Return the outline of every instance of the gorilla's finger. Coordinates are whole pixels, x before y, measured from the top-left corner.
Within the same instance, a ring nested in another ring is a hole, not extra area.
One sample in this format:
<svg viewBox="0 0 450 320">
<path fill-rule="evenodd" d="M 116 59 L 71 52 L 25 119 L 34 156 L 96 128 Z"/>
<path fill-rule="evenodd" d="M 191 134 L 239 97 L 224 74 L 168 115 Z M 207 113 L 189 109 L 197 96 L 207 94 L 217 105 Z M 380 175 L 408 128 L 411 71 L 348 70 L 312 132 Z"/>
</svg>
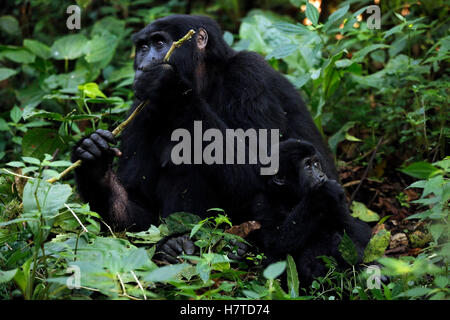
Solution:
<svg viewBox="0 0 450 320">
<path fill-rule="evenodd" d="M 242 242 L 238 241 L 237 240 L 235 244 L 238 248 L 239 249 L 246 250 L 248 249 L 248 245 Z"/>
<path fill-rule="evenodd" d="M 100 157 L 101 155 L 101 151 L 91 139 L 86 139 L 82 142 L 81 146 L 84 147 L 82 148 L 89 152 L 95 157 Z"/>
<path fill-rule="evenodd" d="M 117 148 L 110 148 L 110 152 L 115 156 L 120 157 L 122 154 L 122 152 Z"/>
<path fill-rule="evenodd" d="M 87 151 L 80 147 L 79 146 L 76 150 L 76 154 L 83 160 L 87 161 L 91 161 L 95 159 L 95 157 Z"/>
<path fill-rule="evenodd" d="M 238 249 L 237 251 L 238 255 L 242 257 L 246 252 L 246 250 L 244 249 Z"/>
<path fill-rule="evenodd" d="M 164 244 L 162 247 L 162 250 L 167 254 L 174 257 L 177 257 L 178 255 L 168 244 Z"/>
<path fill-rule="evenodd" d="M 179 244 L 176 238 L 174 238 L 169 240 L 168 239 L 167 244 L 168 246 L 179 254 L 181 254 L 183 250 L 183 249 L 180 243 Z"/>
<path fill-rule="evenodd" d="M 191 255 L 194 254 L 195 250 L 195 246 L 193 242 L 188 238 L 183 240 L 183 250 L 187 255 Z"/>
<path fill-rule="evenodd" d="M 236 261 L 242 260 L 242 257 L 239 256 L 232 253 L 228 253 L 227 256 L 229 259 L 234 260 L 238 260 Z"/>
<path fill-rule="evenodd" d="M 95 132 L 98 134 L 108 142 L 112 144 L 116 144 L 117 142 L 114 136 L 110 131 L 101 129 L 97 129 Z"/>
<path fill-rule="evenodd" d="M 167 262 L 171 264 L 175 264 L 180 262 L 175 258 L 167 254 L 165 254 L 162 256 L 162 260 Z"/>
<path fill-rule="evenodd" d="M 91 140 L 102 150 L 107 150 L 109 149 L 109 145 L 107 143 L 101 136 L 96 133 L 93 133 L 90 137 Z"/>
</svg>

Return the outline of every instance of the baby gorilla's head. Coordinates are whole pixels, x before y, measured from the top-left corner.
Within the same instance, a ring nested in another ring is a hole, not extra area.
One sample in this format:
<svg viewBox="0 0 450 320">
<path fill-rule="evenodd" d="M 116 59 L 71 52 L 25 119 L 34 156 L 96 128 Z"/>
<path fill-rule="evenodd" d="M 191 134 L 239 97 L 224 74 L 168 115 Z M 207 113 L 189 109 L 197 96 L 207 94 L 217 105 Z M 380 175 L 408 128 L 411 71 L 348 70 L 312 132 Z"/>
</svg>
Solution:
<svg viewBox="0 0 450 320">
<path fill-rule="evenodd" d="M 305 141 L 294 139 L 289 139 L 280 143 L 279 148 L 279 170 L 277 174 L 272 177 L 271 184 L 282 187 L 286 191 L 299 195 L 304 195 L 316 190 L 329 179 L 323 171 L 321 157 L 313 145 Z"/>
</svg>

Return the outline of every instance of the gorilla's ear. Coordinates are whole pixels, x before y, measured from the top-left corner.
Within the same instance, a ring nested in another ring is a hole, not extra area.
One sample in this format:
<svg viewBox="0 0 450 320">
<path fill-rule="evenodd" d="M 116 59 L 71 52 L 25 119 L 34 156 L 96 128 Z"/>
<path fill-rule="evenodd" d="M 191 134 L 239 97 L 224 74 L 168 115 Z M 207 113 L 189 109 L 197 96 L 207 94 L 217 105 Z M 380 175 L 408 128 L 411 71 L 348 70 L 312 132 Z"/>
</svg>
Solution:
<svg viewBox="0 0 450 320">
<path fill-rule="evenodd" d="M 199 50 L 204 50 L 207 44 L 208 40 L 208 35 L 207 31 L 203 28 L 199 28 L 198 33 L 196 39 L 196 43 Z"/>
</svg>

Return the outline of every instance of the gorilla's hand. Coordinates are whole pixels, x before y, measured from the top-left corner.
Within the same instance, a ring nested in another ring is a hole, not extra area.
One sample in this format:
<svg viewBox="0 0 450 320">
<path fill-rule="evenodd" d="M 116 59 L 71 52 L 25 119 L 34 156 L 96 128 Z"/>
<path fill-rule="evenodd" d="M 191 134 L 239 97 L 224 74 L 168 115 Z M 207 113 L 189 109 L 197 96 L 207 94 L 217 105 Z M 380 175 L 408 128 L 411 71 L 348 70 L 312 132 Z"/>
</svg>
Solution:
<svg viewBox="0 0 450 320">
<path fill-rule="evenodd" d="M 141 100 L 149 100 L 153 103 L 169 102 L 180 95 L 187 91 L 188 87 L 186 83 L 182 81 L 178 74 L 174 69 L 172 65 L 164 63 L 154 64 L 141 69 L 136 70 L 133 87 L 137 98 Z"/>
<path fill-rule="evenodd" d="M 83 166 L 78 169 L 83 170 L 87 170 L 95 176 L 100 178 L 104 176 L 106 171 L 108 170 L 112 162 L 114 156 L 120 156 L 121 152 L 116 148 L 109 147 L 109 143 L 115 144 L 116 142 L 114 135 L 110 131 L 99 129 L 93 133 L 79 141 L 73 149 L 71 158 L 72 162 L 79 160 L 83 160 Z"/>
<path fill-rule="evenodd" d="M 349 216 L 348 211 L 348 207 L 345 195 L 345 191 L 343 187 L 335 180 L 329 180 L 322 184 L 314 194 L 314 198 L 313 200 L 316 206 L 327 216 L 332 213 L 331 219 L 335 221 L 345 221 Z"/>
<path fill-rule="evenodd" d="M 175 237 L 169 237 L 160 241 L 157 245 L 155 259 L 163 261 L 172 264 L 181 262 L 179 256 L 183 254 L 190 255 L 195 254 L 195 246 L 193 242 L 187 234 L 181 236 Z"/>
<path fill-rule="evenodd" d="M 249 246 L 246 244 L 237 240 L 234 239 L 230 241 L 230 246 L 232 247 L 232 251 L 227 254 L 228 258 L 232 260 L 240 261 L 244 259 L 249 250 Z"/>
</svg>

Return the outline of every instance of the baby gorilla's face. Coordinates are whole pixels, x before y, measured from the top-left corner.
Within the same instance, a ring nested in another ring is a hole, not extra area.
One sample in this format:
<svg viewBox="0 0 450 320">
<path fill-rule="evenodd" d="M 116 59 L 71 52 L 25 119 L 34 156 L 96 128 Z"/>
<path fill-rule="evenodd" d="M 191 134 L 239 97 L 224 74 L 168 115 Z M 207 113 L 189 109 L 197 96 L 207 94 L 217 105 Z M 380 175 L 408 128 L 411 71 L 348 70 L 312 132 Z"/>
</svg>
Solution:
<svg viewBox="0 0 450 320">
<path fill-rule="evenodd" d="M 278 172 L 272 179 L 272 185 L 276 185 L 275 189 L 280 191 L 291 193 L 302 196 L 316 190 L 329 179 L 323 171 L 320 155 L 311 143 L 294 139 L 289 139 L 280 143 L 279 151 L 280 159 L 280 167 Z"/>
<path fill-rule="evenodd" d="M 329 179 L 323 171 L 321 164 L 317 156 L 313 156 L 311 157 L 307 157 L 302 160 L 300 165 L 299 176 L 300 184 L 302 184 L 307 190 L 312 191 L 316 190 Z"/>
</svg>

